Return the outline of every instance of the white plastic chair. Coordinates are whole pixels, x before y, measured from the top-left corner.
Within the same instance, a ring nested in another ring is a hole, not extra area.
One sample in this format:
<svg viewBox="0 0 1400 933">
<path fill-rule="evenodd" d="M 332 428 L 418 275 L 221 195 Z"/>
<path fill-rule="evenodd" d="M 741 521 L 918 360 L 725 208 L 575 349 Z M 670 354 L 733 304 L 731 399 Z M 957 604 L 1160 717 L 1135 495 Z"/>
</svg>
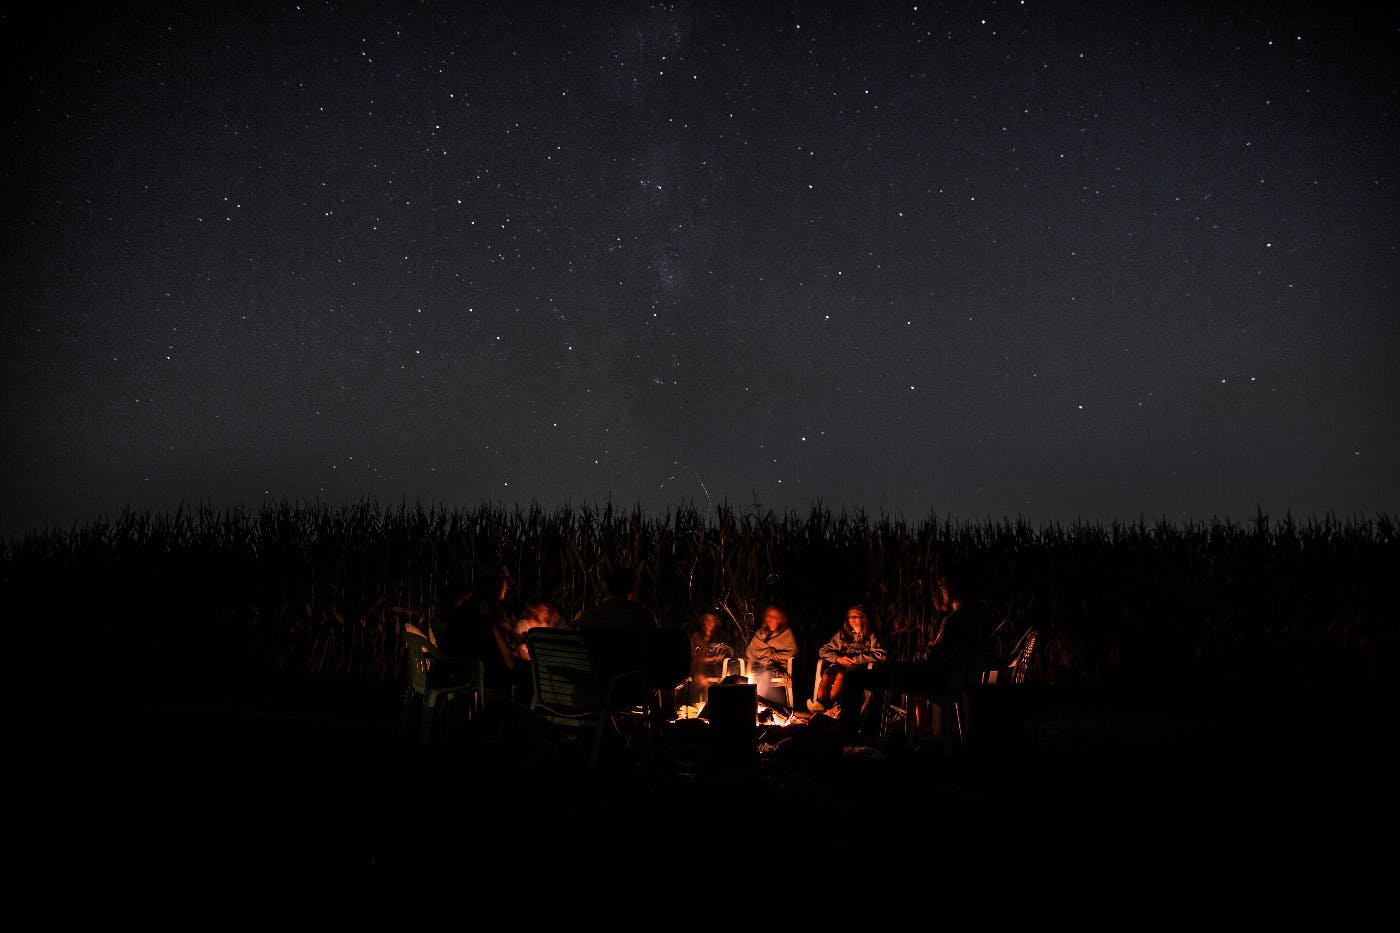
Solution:
<svg viewBox="0 0 1400 933">
<path fill-rule="evenodd" d="M 415 708 L 418 715 L 418 734 L 420 744 L 429 744 L 435 736 L 435 724 L 442 708 L 454 697 L 464 694 L 468 699 L 467 718 L 475 718 L 480 712 L 485 675 L 483 663 L 478 659 L 453 659 L 453 666 L 466 672 L 461 676 L 447 682 L 434 672 L 435 665 L 444 657 L 425 632 L 411 623 L 403 623 L 401 633 L 408 655 L 408 682 L 401 728 L 405 730 Z"/>
<path fill-rule="evenodd" d="M 815 699 L 819 694 L 823 671 L 829 667 L 829 663 L 824 660 L 819 656 L 816 662 L 812 692 L 812 698 Z M 865 689 L 863 701 L 863 713 L 864 711 L 864 705 L 870 702 L 872 695 L 872 691 Z M 870 668 L 874 666 L 873 662 L 863 666 Z M 838 707 L 840 702 L 838 697 Z"/>
<path fill-rule="evenodd" d="M 589 767 L 597 767 L 601 759 L 605 737 L 612 732 L 620 736 L 640 733 L 644 754 L 650 752 L 658 691 L 648 685 L 646 676 L 641 669 L 630 669 L 608 676 L 596 653 L 597 646 L 584 632 L 540 627 L 528 630 L 526 637 L 532 660 L 534 691 L 531 710 L 539 720 L 559 730 L 579 736 L 587 741 L 587 760 Z"/>
<path fill-rule="evenodd" d="M 793 683 L 796 655 L 787 658 L 785 672 L 769 674 L 768 683 L 769 687 L 782 687 L 786 698 L 787 707 L 790 712 L 794 707 L 794 692 Z M 723 669 L 723 676 L 727 676 L 734 671 L 748 677 L 752 682 L 757 682 L 751 672 L 747 659 L 743 658 L 726 659 Z M 733 670 L 730 661 L 737 662 L 737 671 Z M 766 702 L 770 701 L 760 693 L 760 699 Z"/>
</svg>

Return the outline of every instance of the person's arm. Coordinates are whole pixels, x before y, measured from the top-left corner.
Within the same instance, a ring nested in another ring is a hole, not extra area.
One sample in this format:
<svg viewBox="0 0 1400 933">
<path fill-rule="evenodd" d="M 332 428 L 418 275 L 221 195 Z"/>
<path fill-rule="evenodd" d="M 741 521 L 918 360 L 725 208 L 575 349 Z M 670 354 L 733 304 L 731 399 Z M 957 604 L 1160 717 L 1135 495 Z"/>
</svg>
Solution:
<svg viewBox="0 0 1400 933">
<path fill-rule="evenodd" d="M 751 669 L 764 665 L 772 654 L 772 648 L 770 643 L 763 640 L 756 633 L 750 640 L 746 648 L 745 655 Z"/>
<path fill-rule="evenodd" d="M 772 663 L 779 667 L 785 667 L 788 659 L 795 656 L 797 652 L 797 644 L 795 635 L 791 629 L 787 628 L 768 643 L 772 649 Z"/>
<path fill-rule="evenodd" d="M 517 658 L 513 642 L 513 624 L 503 614 L 491 627 L 497 649 L 507 669 L 512 671 L 515 667 Z"/>
<path fill-rule="evenodd" d="M 884 663 L 888 658 L 888 654 L 886 649 L 879 641 L 877 637 L 872 634 L 870 640 L 870 644 L 867 663 Z"/>
<path fill-rule="evenodd" d="M 841 656 L 840 645 L 841 633 L 839 629 L 818 651 L 820 659 L 828 663 L 836 663 Z"/>
<path fill-rule="evenodd" d="M 921 656 L 922 659 L 929 659 L 935 654 L 936 650 L 941 651 L 940 645 L 943 641 L 947 630 L 949 617 L 946 614 L 943 618 L 939 619 L 934 631 L 934 635 L 924 646 Z"/>
</svg>

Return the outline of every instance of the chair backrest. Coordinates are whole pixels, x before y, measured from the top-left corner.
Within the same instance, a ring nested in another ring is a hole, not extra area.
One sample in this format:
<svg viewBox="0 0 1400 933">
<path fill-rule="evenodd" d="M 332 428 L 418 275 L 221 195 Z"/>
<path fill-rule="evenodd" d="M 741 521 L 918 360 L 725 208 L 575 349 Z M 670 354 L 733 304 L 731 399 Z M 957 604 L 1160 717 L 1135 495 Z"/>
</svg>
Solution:
<svg viewBox="0 0 1400 933">
<path fill-rule="evenodd" d="M 429 702 L 461 693 L 474 692 L 478 694 L 485 688 L 484 664 L 477 658 L 449 658 L 442 653 L 427 633 L 413 623 L 404 623 L 401 631 L 408 655 L 410 688 Z"/>
<path fill-rule="evenodd" d="M 987 684 L 1021 684 L 1025 681 L 1038 638 L 1038 630 L 1033 626 L 1026 630 L 1013 648 L 1005 661 L 982 673 L 981 682 Z"/>
<path fill-rule="evenodd" d="M 407 649 L 409 666 L 409 684 L 414 691 L 420 694 L 426 694 L 428 687 L 428 680 L 435 652 L 435 648 L 426 634 L 416 626 L 406 622 L 402 627 L 402 636 Z"/>
<path fill-rule="evenodd" d="M 657 690 L 651 686 L 643 669 L 631 669 L 609 674 L 610 667 L 602 665 L 599 650 L 604 645 L 595 645 L 590 633 L 564 629 L 534 628 L 525 634 L 531 656 L 534 688 L 530 711 L 555 727 L 592 734 L 588 759 L 591 767 L 598 764 L 605 734 L 615 723 L 619 729 L 624 721 L 639 725 L 646 742 L 650 742 L 651 717 L 658 702 Z"/>
<path fill-rule="evenodd" d="M 595 669 L 588 644 L 582 633 L 565 629 L 537 628 L 526 632 L 526 641 L 531 656 L 534 682 L 533 707 L 548 716 L 570 719 L 581 719 L 597 714 L 604 704 L 603 686 Z"/>
<path fill-rule="evenodd" d="M 1018 646 L 1019 650 L 1013 649 L 1010 667 L 1012 671 L 1012 683 L 1020 684 L 1025 681 L 1032 657 L 1038 638 L 1038 630 L 1034 627 L 1030 627 L 1023 635 Z"/>
</svg>

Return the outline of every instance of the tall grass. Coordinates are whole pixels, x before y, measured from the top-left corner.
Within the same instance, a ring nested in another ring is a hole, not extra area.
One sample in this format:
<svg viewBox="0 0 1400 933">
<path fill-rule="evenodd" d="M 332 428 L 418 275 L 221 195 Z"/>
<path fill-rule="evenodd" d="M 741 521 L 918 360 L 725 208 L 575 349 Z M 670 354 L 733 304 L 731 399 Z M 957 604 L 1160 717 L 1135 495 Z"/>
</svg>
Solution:
<svg viewBox="0 0 1400 933">
<path fill-rule="evenodd" d="M 911 655 L 931 624 L 931 582 L 943 561 L 978 566 L 1005 650 L 1032 623 L 1043 631 L 1030 676 L 1040 682 L 1218 683 L 1329 678 L 1373 683 L 1395 641 L 1395 614 L 1384 598 L 1400 564 L 1393 518 L 1322 519 L 1185 524 L 1031 525 L 1021 520 L 970 524 L 931 516 L 918 523 L 815 507 L 806 515 L 683 508 L 658 516 L 612 508 L 538 509 L 384 507 L 367 500 L 342 508 L 286 503 L 257 512 L 180 509 L 172 514 L 127 513 L 64 532 L 29 533 L 2 545 L 4 604 L 28 631 L 36 627 L 120 684 L 140 684 L 153 691 L 203 691 L 229 703 L 282 683 L 394 686 L 404 679 L 404 655 L 396 633 L 401 620 L 425 625 L 440 611 L 447 584 L 496 559 L 512 568 L 522 598 L 548 598 L 570 620 L 601 596 L 603 568 L 621 562 L 641 568 L 641 591 L 666 625 L 686 625 L 702 608 L 718 607 L 743 644 L 768 601 L 786 606 L 807 660 L 841 623 L 847 604 L 863 601 L 896 657 Z"/>
</svg>

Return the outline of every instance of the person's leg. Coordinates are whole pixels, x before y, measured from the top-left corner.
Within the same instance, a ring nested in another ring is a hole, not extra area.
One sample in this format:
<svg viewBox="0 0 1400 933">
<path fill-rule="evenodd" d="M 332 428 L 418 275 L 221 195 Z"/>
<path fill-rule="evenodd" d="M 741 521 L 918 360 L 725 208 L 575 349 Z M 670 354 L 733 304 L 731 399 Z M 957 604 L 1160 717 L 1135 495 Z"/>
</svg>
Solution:
<svg viewBox="0 0 1400 933">
<path fill-rule="evenodd" d="M 750 678 L 755 685 L 757 696 L 766 700 L 769 695 L 771 674 L 766 666 L 756 665 L 750 670 Z"/>
<path fill-rule="evenodd" d="M 845 671 L 845 675 L 842 690 L 854 697 L 863 697 L 866 690 L 880 690 L 889 686 L 892 668 L 897 661 L 869 668 L 865 667 L 853 667 Z M 842 739 L 852 743 L 859 741 L 862 725 L 862 702 L 841 703 L 839 720 Z"/>
<path fill-rule="evenodd" d="M 829 707 L 839 704 L 843 691 L 846 669 L 837 665 L 833 665 L 834 673 L 827 690 L 827 701 L 825 705 Z"/>
<path fill-rule="evenodd" d="M 942 697 L 947 695 L 951 678 L 957 674 L 957 667 L 945 658 L 939 658 L 902 664 L 896 677 L 896 689 L 906 692 L 909 698 L 912 729 L 942 735 L 943 711 L 941 706 L 930 701 L 932 697 Z"/>
<path fill-rule="evenodd" d="M 532 663 L 527 661 L 518 659 L 512 674 L 512 695 L 517 702 L 529 708 L 532 702 L 534 690 L 533 669 Z"/>
</svg>

